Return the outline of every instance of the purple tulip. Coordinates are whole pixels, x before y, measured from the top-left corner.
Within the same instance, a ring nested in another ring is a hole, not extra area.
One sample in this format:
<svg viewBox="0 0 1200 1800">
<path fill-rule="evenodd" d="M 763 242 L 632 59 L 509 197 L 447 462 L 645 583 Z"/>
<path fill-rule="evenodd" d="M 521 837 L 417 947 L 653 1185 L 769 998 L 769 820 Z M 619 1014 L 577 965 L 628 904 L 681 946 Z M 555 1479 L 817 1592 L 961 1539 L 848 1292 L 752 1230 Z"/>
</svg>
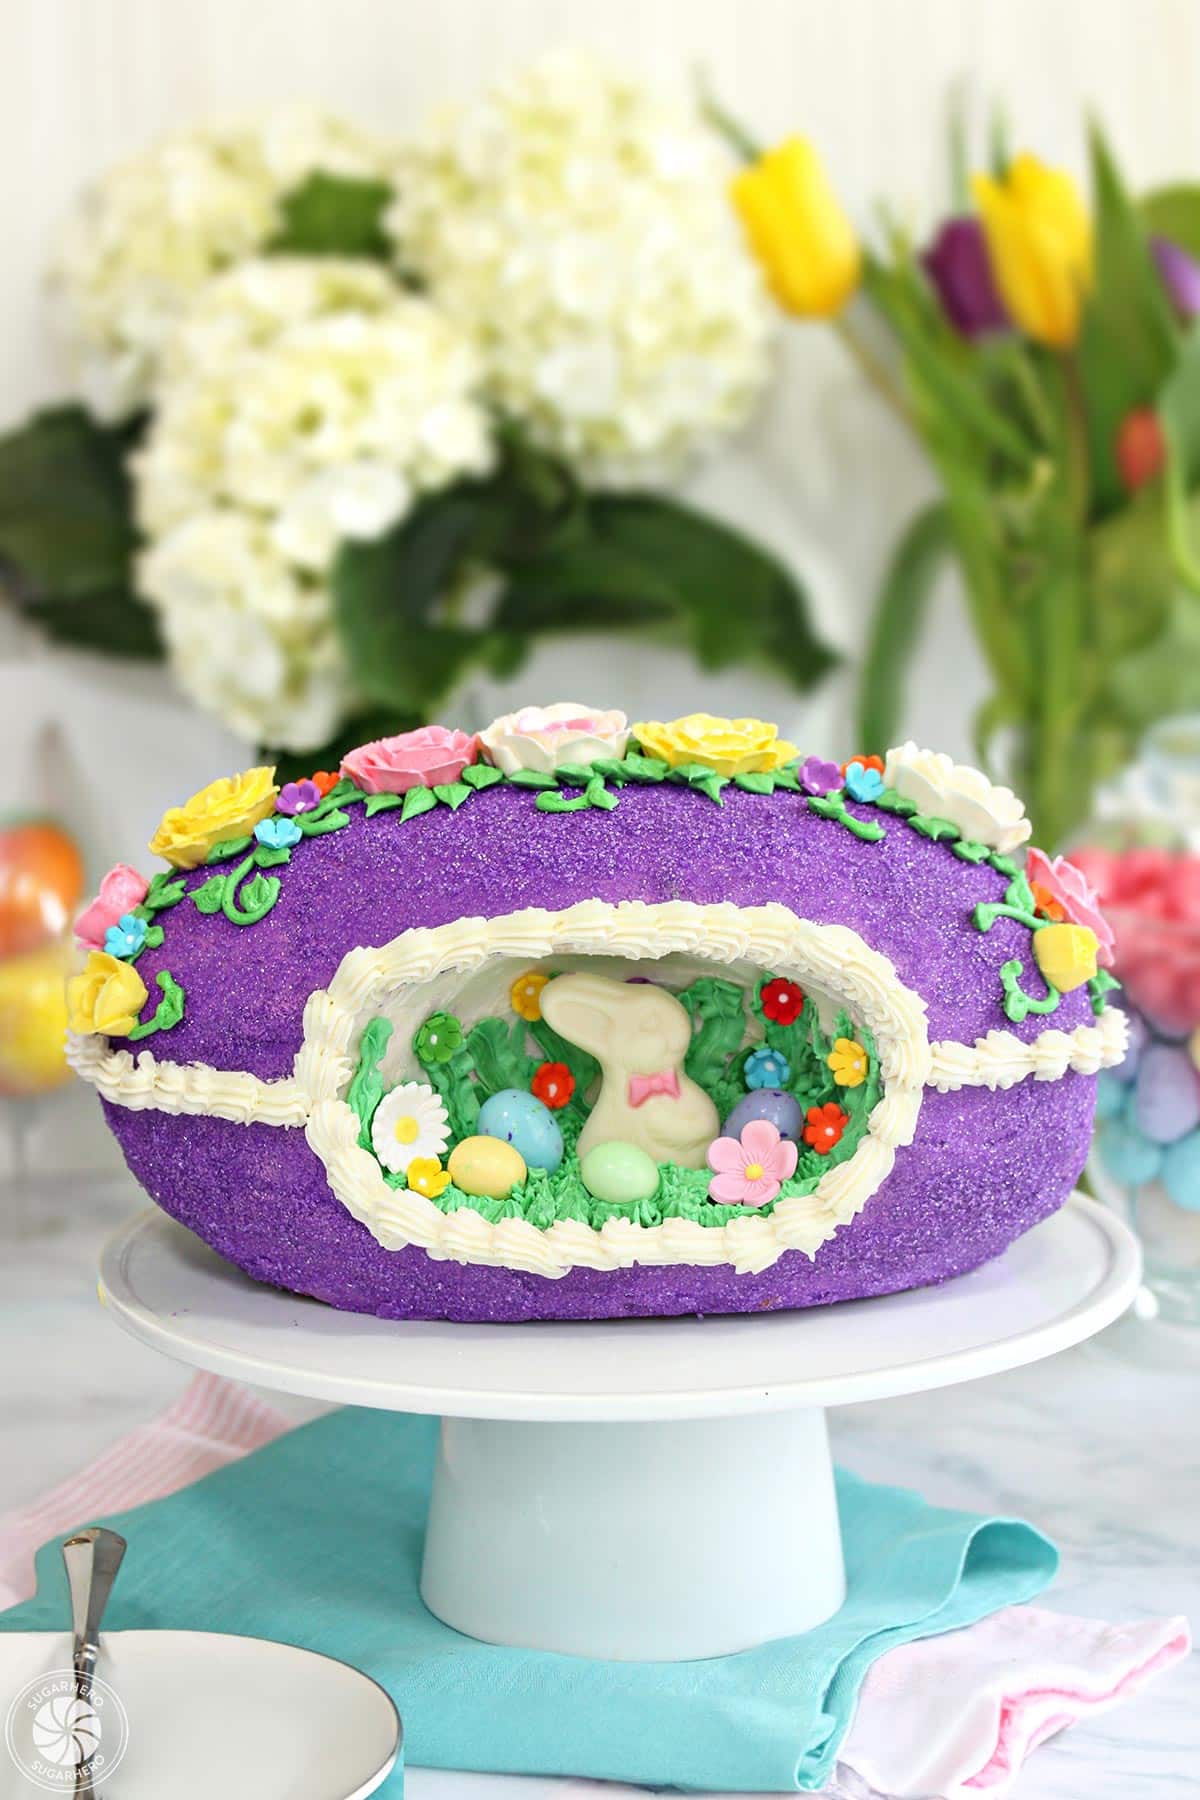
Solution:
<svg viewBox="0 0 1200 1800">
<path fill-rule="evenodd" d="M 1200 313 L 1200 265 L 1185 251 L 1169 239 L 1155 235 L 1151 240 L 1152 253 L 1165 289 L 1181 319 L 1189 321 Z"/>
<path fill-rule="evenodd" d="M 960 335 L 969 339 L 1006 328 L 1011 323 L 996 285 L 982 227 L 978 219 L 964 216 L 947 220 L 921 260 L 951 324 Z"/>
</svg>

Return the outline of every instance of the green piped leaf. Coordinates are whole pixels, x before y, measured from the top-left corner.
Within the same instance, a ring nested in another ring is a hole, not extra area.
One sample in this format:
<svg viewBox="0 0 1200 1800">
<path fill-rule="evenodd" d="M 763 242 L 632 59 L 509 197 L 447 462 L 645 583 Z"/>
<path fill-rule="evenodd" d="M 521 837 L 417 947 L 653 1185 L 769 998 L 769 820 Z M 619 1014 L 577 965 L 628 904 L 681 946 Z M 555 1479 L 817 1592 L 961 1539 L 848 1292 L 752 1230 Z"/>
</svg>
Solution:
<svg viewBox="0 0 1200 1800">
<path fill-rule="evenodd" d="M 128 1034 L 131 1040 L 139 1040 L 160 1031 L 170 1029 L 183 1019 L 186 993 L 169 972 L 164 970 L 156 976 L 156 982 L 161 991 L 162 996 L 151 1019 L 135 1026 Z"/>
<path fill-rule="evenodd" d="M 543 790 L 554 788 L 558 785 L 554 774 L 528 769 L 518 769 L 505 778 L 512 784 L 521 787 Z"/>
<path fill-rule="evenodd" d="M 664 761 L 635 752 L 629 752 L 622 763 L 623 772 L 633 781 L 649 783 L 657 783 L 667 778 L 670 772 L 670 765 Z"/>
<path fill-rule="evenodd" d="M 586 791 L 586 799 L 589 807 L 610 811 L 617 807 L 619 802 L 617 796 L 609 793 L 602 779 L 594 777 L 589 781 Z"/>
<path fill-rule="evenodd" d="M 989 854 L 988 847 L 976 841 L 961 838 L 950 844 L 951 851 L 962 860 L 977 865 L 987 861 Z"/>
<path fill-rule="evenodd" d="M 365 804 L 365 817 L 370 818 L 383 811 L 400 808 L 404 802 L 404 796 L 399 794 L 384 793 L 367 796 Z"/>
<path fill-rule="evenodd" d="M 586 787 L 593 777 L 594 771 L 592 765 L 579 765 L 564 763 L 557 766 L 555 771 L 559 784 L 577 787 Z"/>
<path fill-rule="evenodd" d="M 537 810 L 556 813 L 574 812 L 587 809 L 590 804 L 587 794 L 578 794 L 569 798 L 556 791 L 546 791 L 538 794 L 535 804 Z"/>
<path fill-rule="evenodd" d="M 349 814 L 336 807 L 326 812 L 316 808 L 312 813 L 298 815 L 295 822 L 305 837 L 323 835 L 347 826 L 350 822 Z"/>
<path fill-rule="evenodd" d="M 708 771 L 704 776 L 691 782 L 694 791 L 701 793 L 718 805 L 723 805 L 722 790 L 729 782 L 729 778 L 721 776 L 712 771 Z"/>
<path fill-rule="evenodd" d="M 225 880 L 221 901 L 221 911 L 234 925 L 247 926 L 256 923 L 272 909 L 279 897 L 281 886 L 279 877 L 257 873 L 251 874 L 255 858 L 251 855 L 246 857 Z"/>
<path fill-rule="evenodd" d="M 794 792 L 800 792 L 801 788 L 798 774 L 795 764 L 785 766 L 773 772 L 775 787 Z"/>
<path fill-rule="evenodd" d="M 137 911 L 149 914 L 164 910 L 177 904 L 183 899 L 187 891 L 184 879 L 173 872 L 158 871 L 152 878 L 146 895 Z"/>
<path fill-rule="evenodd" d="M 954 822 L 941 817 L 926 815 L 917 812 L 908 816 L 908 823 L 912 829 L 935 842 L 961 838 L 961 830 Z"/>
<path fill-rule="evenodd" d="M 501 770 L 485 763 L 477 763 L 464 767 L 461 774 L 461 780 L 476 790 L 483 790 L 505 780 Z"/>
<path fill-rule="evenodd" d="M 219 842 L 207 855 L 206 864 L 213 864 L 229 860 L 243 854 L 255 841 L 250 834 Z"/>
<path fill-rule="evenodd" d="M 1108 993 L 1121 988 L 1122 983 L 1106 969 L 1101 968 L 1087 983 L 1091 1008 L 1094 1015 L 1099 1016 L 1106 1010 Z"/>
<path fill-rule="evenodd" d="M 737 774 L 733 777 L 734 785 L 745 791 L 756 794 L 772 794 L 775 787 L 775 776 L 767 772 L 745 772 Z"/>
<path fill-rule="evenodd" d="M 601 758 L 595 760 L 592 765 L 593 772 L 622 785 L 628 780 L 623 759 Z M 682 775 L 682 770 L 675 772 Z"/>
<path fill-rule="evenodd" d="M 1009 856 L 996 852 L 991 852 L 988 859 L 992 867 L 999 873 L 1007 877 L 1014 877 L 1020 872 L 1018 864 Z"/>
<path fill-rule="evenodd" d="M 898 793 L 895 789 L 885 787 L 879 795 L 875 797 L 873 803 L 877 808 L 894 814 L 903 818 L 908 819 L 919 813 L 920 809 L 916 803 Z"/>
<path fill-rule="evenodd" d="M 227 878 L 222 875 L 213 875 L 191 893 L 191 901 L 202 914 L 213 915 L 221 910 Z"/>
<path fill-rule="evenodd" d="M 419 786 L 409 789 L 404 798 L 401 814 L 401 823 L 431 810 L 437 805 L 436 796 L 430 788 Z"/>
<path fill-rule="evenodd" d="M 474 790 L 462 781 L 448 784 L 437 784 L 432 790 L 438 802 L 447 806 L 453 811 L 469 798 Z"/>
<path fill-rule="evenodd" d="M 265 868 L 287 864 L 291 858 L 291 848 L 287 846 L 275 846 L 259 844 L 252 855 L 256 867 Z"/>
</svg>

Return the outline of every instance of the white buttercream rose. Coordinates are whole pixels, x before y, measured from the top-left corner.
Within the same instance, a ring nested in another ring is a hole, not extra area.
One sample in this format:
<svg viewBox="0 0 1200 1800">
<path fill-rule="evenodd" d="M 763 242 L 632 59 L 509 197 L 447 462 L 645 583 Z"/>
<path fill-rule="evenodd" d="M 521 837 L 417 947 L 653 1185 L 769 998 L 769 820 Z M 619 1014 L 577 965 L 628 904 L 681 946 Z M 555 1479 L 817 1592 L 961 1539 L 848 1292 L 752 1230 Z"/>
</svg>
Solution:
<svg viewBox="0 0 1200 1800">
<path fill-rule="evenodd" d="M 921 749 L 911 740 L 886 752 L 884 783 L 917 805 L 922 813 L 946 819 L 960 828 L 966 838 L 982 843 L 1000 853 L 1011 853 L 1029 838 L 1032 829 L 1021 801 L 1009 788 L 994 784 L 980 771 L 968 765 L 954 763 L 947 754 Z"/>
<path fill-rule="evenodd" d="M 524 769 L 550 773 L 564 765 L 585 766 L 598 759 L 619 759 L 624 756 L 630 733 L 625 713 L 615 710 L 602 711 L 574 702 L 563 702 L 544 707 L 529 707 L 498 717 L 480 736 L 480 744 L 487 760 L 507 774 Z"/>
</svg>

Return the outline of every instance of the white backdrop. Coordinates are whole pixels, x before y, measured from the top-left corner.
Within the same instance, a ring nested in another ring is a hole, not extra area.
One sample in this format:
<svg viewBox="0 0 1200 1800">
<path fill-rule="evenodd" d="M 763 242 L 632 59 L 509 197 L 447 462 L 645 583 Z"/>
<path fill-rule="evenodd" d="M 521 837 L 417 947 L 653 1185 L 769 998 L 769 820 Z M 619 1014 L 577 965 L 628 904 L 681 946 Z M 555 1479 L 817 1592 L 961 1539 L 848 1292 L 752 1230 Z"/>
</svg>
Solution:
<svg viewBox="0 0 1200 1800">
<path fill-rule="evenodd" d="M 993 98 L 1004 97 L 1016 142 L 1082 172 L 1083 118 L 1088 105 L 1101 114 L 1135 186 L 1200 173 L 1200 3 L 1182 0 L 437 0 L 0 0 L 6 85 L 0 116 L 0 165 L 6 186 L 0 280 L 0 427 L 56 393 L 59 380 L 38 285 L 52 233 L 75 194 L 93 173 L 181 121 L 276 100 L 313 99 L 398 131 L 440 96 L 469 92 L 498 68 L 559 44 L 581 42 L 665 85 L 685 85 L 693 65 L 704 64 L 726 101 L 767 139 L 798 128 L 815 138 L 851 211 L 862 221 L 882 193 L 920 229 L 945 205 L 944 121 L 947 93 L 959 82 L 982 118 Z M 750 436 L 701 475 L 697 489 L 708 502 L 768 538 L 811 578 L 826 631 L 854 653 L 888 545 L 929 484 L 919 458 L 860 385 L 823 327 L 790 325 L 776 391 Z M 41 648 L 0 622 L 0 804 L 16 801 L 60 714 L 59 765 L 75 772 L 72 807 L 96 854 L 133 854 L 162 807 L 225 766 L 233 753 L 225 736 L 199 719 L 173 726 L 163 677 L 120 673 L 95 688 L 96 666 L 80 658 L 29 674 Z M 598 699 L 639 709 L 658 686 L 663 707 L 706 704 L 723 711 L 761 707 L 809 746 L 848 752 L 845 678 L 811 704 L 740 676 L 701 685 L 681 666 L 640 658 L 602 680 L 570 678 L 561 651 L 521 679 L 522 695 L 587 685 Z M 983 679 L 951 592 L 945 594 L 905 724 L 922 740 L 964 752 Z M 130 738 L 151 739 L 156 748 L 131 771 Z M 158 709 L 139 732 L 131 716 L 144 702 Z M 70 700 L 92 685 L 86 706 Z"/>
</svg>

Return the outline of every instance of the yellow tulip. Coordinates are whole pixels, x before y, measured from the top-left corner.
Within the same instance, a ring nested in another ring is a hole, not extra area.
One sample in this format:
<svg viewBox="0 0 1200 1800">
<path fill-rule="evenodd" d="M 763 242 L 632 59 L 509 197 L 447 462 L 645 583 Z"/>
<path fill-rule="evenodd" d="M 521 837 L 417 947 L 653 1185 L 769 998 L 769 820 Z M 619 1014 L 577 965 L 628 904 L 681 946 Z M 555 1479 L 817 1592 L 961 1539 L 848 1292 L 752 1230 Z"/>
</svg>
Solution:
<svg viewBox="0 0 1200 1800">
<path fill-rule="evenodd" d="M 1092 229 L 1085 205 L 1071 177 L 1026 153 L 1015 158 L 1003 179 L 978 174 L 972 181 L 996 281 L 1013 320 L 1034 340 L 1057 349 L 1071 348 L 1079 335 L 1082 306 L 1092 280 Z"/>
<path fill-rule="evenodd" d="M 1058 923 L 1040 927 L 1034 934 L 1034 949 L 1037 962 L 1045 982 L 1063 992 L 1068 992 L 1083 985 L 1097 974 L 1098 937 L 1091 928 L 1065 923 Z"/>
<path fill-rule="evenodd" d="M 66 983 L 69 1028 L 74 1032 L 83 1035 L 129 1036 L 148 997 L 147 985 L 131 965 L 103 951 L 91 951 L 82 972 Z"/>
<path fill-rule="evenodd" d="M 813 145 L 794 135 L 742 170 L 732 182 L 732 198 L 751 247 L 765 273 L 770 290 L 784 309 L 800 316 L 831 317 L 839 312 L 857 287 L 861 270 L 861 253 L 854 231 L 834 192 Z"/>
</svg>

